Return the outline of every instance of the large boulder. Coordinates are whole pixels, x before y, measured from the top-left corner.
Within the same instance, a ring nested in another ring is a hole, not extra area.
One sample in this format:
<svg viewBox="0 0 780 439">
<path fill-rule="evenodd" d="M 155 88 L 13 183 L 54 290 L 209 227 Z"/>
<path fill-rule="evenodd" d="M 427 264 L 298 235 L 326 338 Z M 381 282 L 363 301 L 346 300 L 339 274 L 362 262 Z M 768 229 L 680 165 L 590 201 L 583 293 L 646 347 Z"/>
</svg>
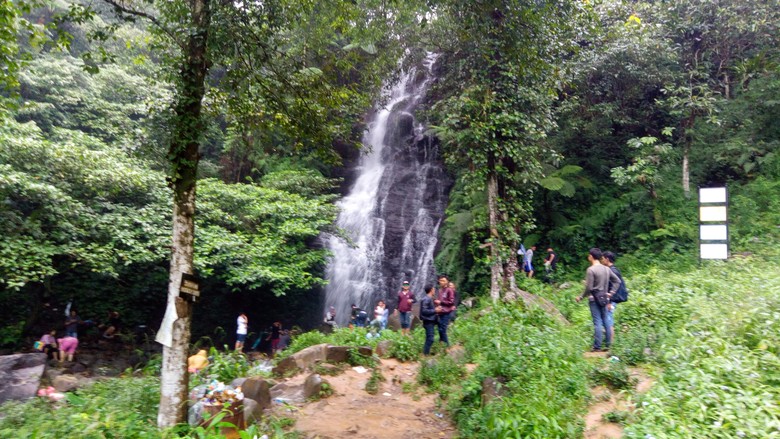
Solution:
<svg viewBox="0 0 780 439">
<path fill-rule="evenodd" d="M 327 346 L 326 361 L 330 363 L 344 363 L 348 362 L 349 356 L 349 352 L 351 348 L 347 346 Z"/>
<path fill-rule="evenodd" d="M 75 389 L 79 387 L 80 381 L 78 377 L 74 375 L 66 374 L 68 375 L 60 375 L 56 377 L 52 380 L 52 386 L 59 392 L 67 392 Z"/>
<path fill-rule="evenodd" d="M 376 353 L 379 357 L 384 358 L 388 356 L 392 343 L 390 340 L 383 340 L 378 343 L 377 344 L 376 349 Z"/>
<path fill-rule="evenodd" d="M 0 398 L 0 403 L 10 400 L 22 400 L 34 397 L 40 385 L 41 378 L 46 366 L 46 354 L 42 353 L 31 353 L 29 354 L 20 354 L 0 356 Z"/>
<path fill-rule="evenodd" d="M 286 358 L 279 362 L 272 372 L 278 376 L 283 376 L 288 374 L 292 371 L 299 370 L 307 370 L 317 363 L 326 360 L 328 355 L 328 344 L 319 344 L 304 349 Z"/>
<path fill-rule="evenodd" d="M 284 382 L 274 385 L 270 390 L 270 392 L 274 402 L 281 403 L 301 403 L 305 401 L 303 394 L 303 389 L 301 385 L 295 386 Z"/>
<path fill-rule="evenodd" d="M 303 398 L 306 399 L 319 396 L 320 393 L 323 387 L 323 380 L 319 374 L 311 374 L 304 383 L 303 388 Z"/>
<path fill-rule="evenodd" d="M 244 412 L 244 418 L 248 426 L 258 423 L 262 418 L 263 410 L 256 401 L 245 397 L 242 402 L 243 402 Z"/>
<path fill-rule="evenodd" d="M 251 377 L 243 381 L 241 388 L 245 397 L 253 400 L 257 404 L 259 412 L 260 411 L 271 406 L 271 396 L 270 389 L 271 387 L 265 379 L 258 377 Z"/>
</svg>

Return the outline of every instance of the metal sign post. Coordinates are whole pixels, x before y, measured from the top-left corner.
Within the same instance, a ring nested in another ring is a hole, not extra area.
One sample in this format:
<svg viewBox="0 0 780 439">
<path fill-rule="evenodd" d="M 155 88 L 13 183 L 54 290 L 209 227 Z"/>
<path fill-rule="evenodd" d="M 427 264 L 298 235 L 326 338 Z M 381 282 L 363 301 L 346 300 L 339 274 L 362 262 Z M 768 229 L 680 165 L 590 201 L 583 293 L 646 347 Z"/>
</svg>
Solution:
<svg viewBox="0 0 780 439">
<path fill-rule="evenodd" d="M 699 188 L 699 237 L 700 259 L 719 260 L 727 260 L 729 252 L 728 241 L 728 196 L 727 187 L 715 187 L 711 188 Z"/>
</svg>

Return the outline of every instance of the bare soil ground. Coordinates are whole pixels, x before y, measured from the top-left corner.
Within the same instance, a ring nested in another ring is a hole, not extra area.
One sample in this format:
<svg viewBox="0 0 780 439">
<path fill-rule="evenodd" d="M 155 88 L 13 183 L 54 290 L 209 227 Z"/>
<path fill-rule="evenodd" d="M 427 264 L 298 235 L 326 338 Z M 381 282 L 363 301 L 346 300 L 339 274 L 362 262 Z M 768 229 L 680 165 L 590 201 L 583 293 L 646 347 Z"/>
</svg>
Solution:
<svg viewBox="0 0 780 439">
<path fill-rule="evenodd" d="M 394 359 L 382 359 L 379 367 L 386 381 L 380 384 L 379 391 L 374 395 L 367 393 L 365 387 L 371 375 L 371 371 L 360 373 L 351 368 L 336 376 L 323 376 L 333 389 L 333 395 L 317 401 L 294 406 L 276 405 L 276 413 L 296 420 L 294 429 L 308 439 L 358 438 L 363 439 L 431 439 L 452 438 L 456 431 L 449 419 L 436 405 L 436 395 L 423 393 L 422 389 L 415 384 L 418 363 L 401 363 Z M 291 385 L 305 381 L 305 374 L 290 379 Z M 407 383 L 407 393 L 403 393 L 403 383 Z"/>
<path fill-rule="evenodd" d="M 635 408 L 627 400 L 627 393 L 614 390 L 600 385 L 590 389 L 593 399 L 585 418 L 585 424 L 584 439 L 617 439 L 623 437 L 623 425 L 606 421 L 603 416 L 612 411 L 631 411 Z M 629 369 L 630 375 L 635 381 L 633 392 L 639 394 L 646 392 L 653 385 L 654 381 L 642 368 L 634 367 Z M 604 353 L 585 353 L 586 358 L 604 356 Z"/>
</svg>

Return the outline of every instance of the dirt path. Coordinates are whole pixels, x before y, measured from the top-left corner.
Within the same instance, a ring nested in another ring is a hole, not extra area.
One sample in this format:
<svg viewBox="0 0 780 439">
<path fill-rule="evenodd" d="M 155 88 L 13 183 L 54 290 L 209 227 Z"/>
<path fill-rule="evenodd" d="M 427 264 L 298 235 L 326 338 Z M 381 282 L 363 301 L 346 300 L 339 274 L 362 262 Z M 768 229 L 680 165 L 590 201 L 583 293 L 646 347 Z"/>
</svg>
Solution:
<svg viewBox="0 0 780 439">
<path fill-rule="evenodd" d="M 631 412 L 634 407 L 626 401 L 626 392 L 616 391 L 600 384 L 590 389 L 593 399 L 585 418 L 585 424 L 584 439 L 617 439 L 623 437 L 623 426 L 618 423 L 610 422 L 603 418 L 609 412 Z M 642 368 L 632 366 L 629 370 L 631 378 L 635 381 L 633 392 L 639 394 L 646 392 L 653 385 L 654 381 Z M 586 353 L 585 357 L 590 358 L 602 357 L 606 354 L 598 353 Z"/>
<path fill-rule="evenodd" d="M 364 389 L 371 375 L 371 371 L 360 373 L 351 367 L 337 376 L 322 376 L 334 389 L 333 395 L 315 402 L 303 404 L 292 409 L 276 405 L 277 414 L 296 419 L 294 429 L 308 439 L 333 439 L 345 437 L 367 439 L 440 439 L 453 437 L 456 431 L 450 421 L 437 408 L 435 395 L 424 393 L 415 383 L 418 363 L 401 363 L 393 359 L 383 359 L 380 366 L 382 374 L 387 380 L 380 385 L 376 395 L 370 394 Z M 297 384 L 306 378 L 303 374 L 290 379 L 290 384 Z M 408 393 L 404 393 L 404 383 L 409 383 L 405 386 Z"/>
</svg>

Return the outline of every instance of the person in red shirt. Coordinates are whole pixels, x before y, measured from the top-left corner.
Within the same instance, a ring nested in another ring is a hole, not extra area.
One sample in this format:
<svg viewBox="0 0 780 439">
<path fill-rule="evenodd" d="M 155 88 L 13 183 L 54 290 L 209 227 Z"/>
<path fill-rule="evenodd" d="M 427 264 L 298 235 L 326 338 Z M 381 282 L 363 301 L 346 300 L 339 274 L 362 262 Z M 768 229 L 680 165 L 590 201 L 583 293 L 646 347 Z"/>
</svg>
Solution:
<svg viewBox="0 0 780 439">
<path fill-rule="evenodd" d="M 434 301 L 436 308 L 436 312 L 439 318 L 438 328 L 440 341 L 449 346 L 447 331 L 448 326 L 455 308 L 455 297 L 454 290 L 449 287 L 449 280 L 446 275 L 439 275 L 438 280 L 440 286 L 438 295 L 438 299 Z"/>
<path fill-rule="evenodd" d="M 399 316 L 401 327 L 401 331 L 403 335 L 409 335 L 410 331 L 412 312 L 411 314 L 413 304 L 416 300 L 414 294 L 410 291 L 410 282 L 405 280 L 402 284 L 402 289 L 398 293 L 398 304 L 396 310 Z"/>
</svg>

